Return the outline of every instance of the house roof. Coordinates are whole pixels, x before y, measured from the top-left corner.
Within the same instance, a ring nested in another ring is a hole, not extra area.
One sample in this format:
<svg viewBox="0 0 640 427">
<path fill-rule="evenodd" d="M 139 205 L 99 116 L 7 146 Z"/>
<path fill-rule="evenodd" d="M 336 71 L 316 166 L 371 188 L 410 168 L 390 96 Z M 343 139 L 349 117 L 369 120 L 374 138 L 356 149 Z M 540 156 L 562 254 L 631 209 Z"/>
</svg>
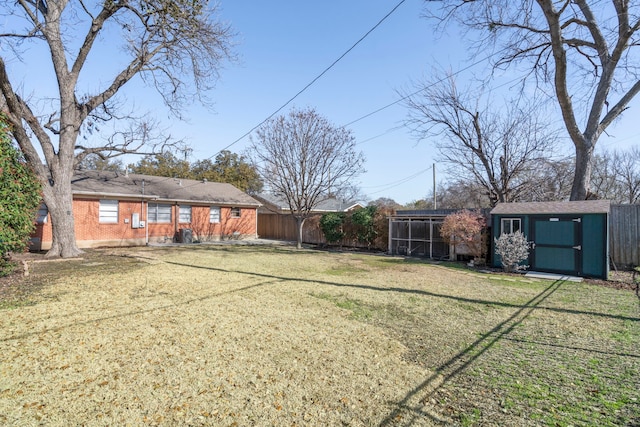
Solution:
<svg viewBox="0 0 640 427">
<path fill-rule="evenodd" d="M 332 197 L 319 201 L 313 212 L 345 212 L 360 207 L 364 207 L 361 203 L 353 201 L 349 201 Z M 263 193 L 255 196 L 259 200 L 265 204 L 267 209 L 271 211 L 289 211 L 289 207 L 285 198 L 277 195 Z"/>
<path fill-rule="evenodd" d="M 74 195 L 81 195 L 98 197 L 129 198 L 142 198 L 151 200 L 236 206 L 257 207 L 261 205 L 258 201 L 230 184 L 186 179 L 182 179 L 107 171 L 84 170 L 75 172 L 72 181 L 72 191 Z"/>
<path fill-rule="evenodd" d="M 449 215 L 460 211 L 467 210 L 473 212 L 480 212 L 483 216 L 488 217 L 490 210 L 486 208 L 478 209 L 473 209 L 468 209 L 404 209 L 400 209 L 396 210 L 394 216 L 399 217 L 436 217 L 440 216 L 445 217 Z"/>
<path fill-rule="evenodd" d="M 590 200 L 588 201 L 575 201 L 553 202 L 534 202 L 512 203 L 500 203 L 493 208 L 490 214 L 578 214 L 601 213 L 609 213 L 610 209 L 610 200 Z"/>
</svg>

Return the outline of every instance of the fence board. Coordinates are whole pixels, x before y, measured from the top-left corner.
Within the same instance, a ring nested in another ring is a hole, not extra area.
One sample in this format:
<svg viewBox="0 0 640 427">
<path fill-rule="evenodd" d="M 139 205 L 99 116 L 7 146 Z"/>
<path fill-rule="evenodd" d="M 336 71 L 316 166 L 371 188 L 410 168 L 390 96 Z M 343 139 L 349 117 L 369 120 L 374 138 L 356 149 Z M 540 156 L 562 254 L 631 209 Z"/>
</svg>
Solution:
<svg viewBox="0 0 640 427">
<path fill-rule="evenodd" d="M 258 234 L 261 238 L 278 240 L 293 241 L 297 241 L 297 227 L 296 220 L 290 215 L 268 214 L 258 213 Z M 326 244 L 326 240 L 319 225 L 321 214 L 310 216 L 304 223 L 302 239 L 303 243 L 319 245 Z M 368 246 L 355 240 L 344 240 L 334 244 L 337 245 L 352 247 L 366 248 Z"/>
<path fill-rule="evenodd" d="M 640 265 L 640 205 L 612 205 L 610 213 L 610 255 L 617 268 L 623 268 Z"/>
</svg>

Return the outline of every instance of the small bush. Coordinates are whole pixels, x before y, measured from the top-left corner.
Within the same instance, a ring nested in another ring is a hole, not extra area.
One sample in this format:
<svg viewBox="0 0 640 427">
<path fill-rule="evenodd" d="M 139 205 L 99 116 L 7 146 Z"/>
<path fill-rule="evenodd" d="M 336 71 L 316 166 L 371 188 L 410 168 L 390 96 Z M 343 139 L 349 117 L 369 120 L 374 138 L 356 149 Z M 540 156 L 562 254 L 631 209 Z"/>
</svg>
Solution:
<svg viewBox="0 0 640 427">
<path fill-rule="evenodd" d="M 520 263 L 528 258 L 529 254 L 529 243 L 525 235 L 521 231 L 517 231 L 514 233 L 503 233 L 500 237 L 495 239 L 495 249 L 497 254 L 501 256 L 501 260 L 503 267 L 506 272 L 512 272 L 528 268 L 528 265 L 521 265 Z"/>
<path fill-rule="evenodd" d="M 375 218 L 377 207 L 372 205 L 365 208 L 358 209 L 351 214 L 351 221 L 356 228 L 355 233 L 358 241 L 362 243 L 366 243 L 368 248 L 370 249 L 374 242 L 378 234 L 376 229 Z"/>
<path fill-rule="evenodd" d="M 345 237 L 345 233 L 343 231 L 343 227 L 345 219 L 345 215 L 341 213 L 328 213 L 323 215 L 320 220 L 320 227 L 328 243 L 335 243 L 341 240 Z"/>
</svg>

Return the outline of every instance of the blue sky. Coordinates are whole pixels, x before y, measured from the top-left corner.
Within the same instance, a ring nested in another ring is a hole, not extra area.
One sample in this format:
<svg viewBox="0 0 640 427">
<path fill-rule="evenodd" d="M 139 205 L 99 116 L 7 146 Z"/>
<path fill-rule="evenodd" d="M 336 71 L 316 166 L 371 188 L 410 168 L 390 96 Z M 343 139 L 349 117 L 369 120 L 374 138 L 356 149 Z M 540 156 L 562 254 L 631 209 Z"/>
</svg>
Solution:
<svg viewBox="0 0 640 427">
<path fill-rule="evenodd" d="M 223 148 L 242 154 L 249 142 L 249 137 L 236 141 L 275 111 L 309 83 L 393 9 L 401 0 L 328 0 L 321 2 L 282 0 L 267 2 L 252 0 L 221 0 L 221 19 L 229 23 L 237 34 L 235 50 L 239 60 L 225 65 L 215 90 L 209 95 L 215 102 L 213 111 L 196 104 L 185 112 L 188 122 L 179 122 L 160 107 L 161 101 L 151 88 L 143 87 L 138 79 L 123 87 L 123 95 L 140 110 L 149 110 L 174 137 L 185 139 L 193 149 L 191 160 L 213 157 Z M 408 112 L 400 102 L 368 117 L 363 117 L 398 100 L 398 91 L 413 91 L 412 82 L 429 75 L 434 68 L 457 70 L 467 69 L 472 62 L 455 28 L 450 28 L 447 34 L 435 34 L 434 23 L 420 16 L 426 7 L 436 7 L 437 3 L 426 3 L 422 0 L 406 0 L 385 21 L 321 78 L 280 113 L 285 114 L 292 107 L 312 107 L 336 126 L 348 125 L 366 157 L 365 172 L 358 180 L 363 193 L 371 199 L 387 197 L 403 203 L 426 197 L 433 185 L 432 165 L 437 155 L 432 141 L 416 141 L 402 125 Z M 598 146 L 609 148 L 626 147 L 636 142 L 640 132 L 631 118 L 640 103 L 637 99 L 632 110 L 601 139 Z M 38 82 L 39 93 L 51 88 L 52 73 L 45 77 L 49 61 L 37 60 L 38 51 L 32 51 L 24 58 L 28 68 L 21 68 L 26 93 L 32 82 Z M 94 67 L 86 84 L 93 85 L 92 79 L 117 61 L 116 43 L 107 43 L 108 49 L 91 58 Z M 457 76 L 462 83 L 474 73 L 485 74 L 487 64 L 482 62 Z M 444 164 L 436 166 L 438 182 L 446 180 Z M 20 64 L 13 62 L 8 67 L 18 70 Z M 567 143 L 565 151 L 570 154 L 573 148 Z"/>
<path fill-rule="evenodd" d="M 403 204 L 427 196 L 433 186 L 432 166 L 438 157 L 432 141 L 417 141 L 401 124 L 408 114 L 401 102 L 363 119 L 359 119 L 399 99 L 398 91 L 413 91 L 412 82 L 428 76 L 435 69 L 465 70 L 473 62 L 454 27 L 443 34 L 434 32 L 434 22 L 422 17 L 425 7 L 436 7 L 421 0 L 406 0 L 389 17 L 331 69 L 280 113 L 285 113 L 292 107 L 312 107 L 337 126 L 349 125 L 366 157 L 366 172 L 358 178 L 362 192 L 370 198 L 389 197 Z M 174 127 L 191 142 L 194 159 L 206 158 L 233 143 L 229 150 L 242 153 L 249 139 L 234 142 L 280 107 L 339 57 L 397 5 L 400 0 L 331 0 L 322 2 L 286 1 L 261 2 L 246 0 L 221 2 L 222 19 L 228 21 L 237 33 L 239 61 L 225 68 L 213 96 L 216 101 L 214 113 L 200 109 L 193 109 L 191 123 Z M 619 126 L 610 130 L 614 138 L 602 137 L 600 146 L 605 147 L 623 138 L 624 145 L 630 144 L 629 129 Z M 461 81 L 475 73 L 484 74 L 488 64 L 482 63 L 459 74 Z M 436 164 L 436 181 L 446 180 L 445 165 Z M 572 145 L 561 148 L 568 154 L 572 153 Z M 630 128 L 630 121 L 627 117 L 620 122 Z"/>
<path fill-rule="evenodd" d="M 241 0 L 222 2 L 222 18 L 229 21 L 238 33 L 238 62 L 226 67 L 214 93 L 215 113 L 194 109 L 191 123 L 183 128 L 194 150 L 193 158 L 207 158 L 235 141 L 271 114 L 310 82 L 366 33 L 396 5 L 399 1 L 349 1 L 301 2 L 287 1 L 261 2 Z M 437 62 L 460 67 L 467 55 L 450 36 L 437 41 L 430 22 L 420 16 L 424 3 L 420 0 L 407 0 L 374 31 L 329 71 L 281 112 L 285 113 L 293 106 L 300 108 L 312 107 L 337 126 L 345 125 L 399 99 L 396 91 L 410 86 L 410 81 L 418 79 Z M 403 203 L 424 197 L 432 186 L 433 147 L 425 143 L 417 143 L 401 126 L 407 110 L 398 104 L 348 126 L 366 157 L 366 173 L 359 177 L 361 190 L 371 198 L 389 197 Z M 242 152 L 248 143 L 247 137 L 228 148 L 235 152 Z"/>
</svg>

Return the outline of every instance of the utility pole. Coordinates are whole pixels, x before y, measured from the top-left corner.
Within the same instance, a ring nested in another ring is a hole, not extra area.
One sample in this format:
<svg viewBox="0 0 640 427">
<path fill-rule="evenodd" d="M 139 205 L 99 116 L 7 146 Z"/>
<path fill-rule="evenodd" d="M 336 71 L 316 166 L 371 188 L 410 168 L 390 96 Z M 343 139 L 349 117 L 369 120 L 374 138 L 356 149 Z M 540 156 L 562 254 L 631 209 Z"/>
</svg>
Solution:
<svg viewBox="0 0 640 427">
<path fill-rule="evenodd" d="M 433 175 L 433 209 L 436 210 L 437 208 L 437 204 L 436 185 L 436 165 L 434 162 L 432 167 Z"/>
</svg>

